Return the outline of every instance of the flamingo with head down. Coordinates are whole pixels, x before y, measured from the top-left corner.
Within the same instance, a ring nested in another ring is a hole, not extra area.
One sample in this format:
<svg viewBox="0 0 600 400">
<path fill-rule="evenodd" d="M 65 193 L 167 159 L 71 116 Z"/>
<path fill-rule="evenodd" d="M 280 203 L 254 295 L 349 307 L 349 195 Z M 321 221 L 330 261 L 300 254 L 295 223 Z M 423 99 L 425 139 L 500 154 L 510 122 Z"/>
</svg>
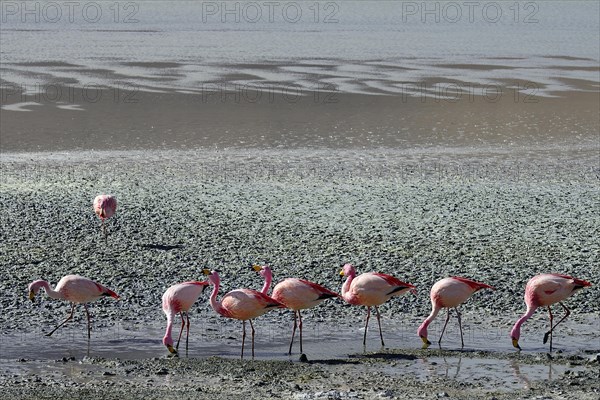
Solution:
<svg viewBox="0 0 600 400">
<path fill-rule="evenodd" d="M 371 307 L 375 308 L 379 329 L 381 344 L 384 347 L 384 342 L 381 327 L 380 316 L 378 306 L 386 302 L 392 297 L 402 295 L 410 291 L 416 291 L 415 286 L 401 281 L 394 277 L 386 274 L 370 272 L 356 276 L 355 267 L 351 264 L 345 264 L 340 273 L 341 276 L 348 276 L 342 287 L 342 298 L 347 302 L 354 305 L 361 305 L 367 307 L 367 316 L 363 341 L 363 345 L 366 346 L 366 339 Z"/>
<path fill-rule="evenodd" d="M 209 283 L 205 281 L 190 281 L 173 285 L 166 290 L 162 297 L 162 305 L 163 311 L 167 317 L 167 326 L 165 335 L 163 338 L 163 343 L 172 354 L 178 354 L 179 345 L 183 330 L 186 325 L 186 321 L 184 318 L 184 313 L 187 320 L 186 345 L 186 354 L 188 350 L 189 332 L 190 328 L 189 311 L 191 307 L 196 301 Z M 177 344 L 173 348 L 172 329 L 173 321 L 177 313 L 180 313 L 182 323 Z"/>
<path fill-rule="evenodd" d="M 570 310 L 561 302 L 571 296 L 578 290 L 591 286 L 591 283 L 584 280 L 561 274 L 541 274 L 530 279 L 525 288 L 525 301 L 527 308 L 526 312 L 514 325 L 510 333 L 513 346 L 520 350 L 519 342 L 521 325 L 534 314 L 537 308 L 546 306 L 548 308 L 550 323 L 550 330 L 545 333 L 543 341 L 544 345 L 550 337 L 550 351 L 552 351 L 552 333 L 557 326 L 570 315 Z M 565 311 L 565 314 L 556 325 L 553 325 L 553 316 L 551 310 L 551 304 L 559 303 Z"/>
<path fill-rule="evenodd" d="M 245 339 L 246 335 L 246 320 L 250 322 L 252 337 L 252 357 L 254 357 L 254 345 L 255 331 L 253 326 L 252 319 L 262 315 L 271 310 L 278 308 L 285 307 L 281 303 L 270 297 L 260 292 L 249 289 L 239 289 L 233 290 L 224 295 L 219 302 L 217 298 L 220 285 L 220 278 L 218 272 L 213 270 L 204 269 L 203 273 L 208 276 L 208 280 L 213 287 L 213 291 L 210 297 L 210 303 L 213 310 L 224 317 L 242 320 L 243 324 L 241 358 L 243 359 Z"/>
<path fill-rule="evenodd" d="M 117 206 L 117 199 L 112 195 L 108 195 L 104 194 L 96 196 L 93 202 L 93 206 L 95 213 L 101 220 L 102 227 L 102 231 L 105 237 L 106 241 L 108 234 L 105 223 L 105 220 L 113 216 L 116 210 Z"/>
<path fill-rule="evenodd" d="M 300 310 L 311 308 L 316 306 L 328 298 L 340 297 L 338 294 L 316 283 L 301 279 L 295 278 L 287 278 L 277 284 L 274 288 L 272 294 L 273 298 L 293 311 L 294 315 L 294 322 L 288 354 L 291 354 L 294 337 L 297 327 L 299 328 L 300 340 L 300 352 L 303 353 L 302 334 L 302 318 Z M 269 266 L 253 266 L 252 268 L 265 278 L 265 282 L 261 292 L 267 295 L 272 281 L 272 272 Z"/>
<path fill-rule="evenodd" d="M 46 280 L 37 280 L 28 285 L 29 299 L 33 302 L 36 295 L 42 287 L 48 296 L 52 298 L 66 300 L 71 302 L 71 313 L 65 320 L 45 336 L 50 336 L 59 328 L 73 318 L 75 305 L 79 303 L 83 304 L 87 316 L 88 340 L 91 335 L 91 328 L 90 317 L 87 305 L 88 302 L 94 301 L 104 296 L 109 296 L 119 300 L 119 296 L 113 291 L 104 286 L 89 279 L 76 275 L 67 275 L 60 280 L 54 290 Z"/>
<path fill-rule="evenodd" d="M 431 289 L 430 295 L 432 306 L 432 312 L 424 321 L 418 329 L 417 333 L 421 338 L 423 342 L 423 348 L 427 348 L 432 343 L 427 339 L 428 335 L 427 330 L 429 325 L 436 317 L 442 308 L 447 308 L 448 312 L 447 317 L 438 342 L 441 346 L 441 341 L 450 317 L 450 308 L 455 308 L 457 315 L 461 337 L 461 348 L 464 347 L 463 335 L 461 321 L 461 315 L 457 307 L 466 301 L 471 295 L 480 290 L 485 288 L 494 289 L 494 288 L 486 284 L 459 277 L 451 277 L 442 279 L 435 283 Z"/>
</svg>

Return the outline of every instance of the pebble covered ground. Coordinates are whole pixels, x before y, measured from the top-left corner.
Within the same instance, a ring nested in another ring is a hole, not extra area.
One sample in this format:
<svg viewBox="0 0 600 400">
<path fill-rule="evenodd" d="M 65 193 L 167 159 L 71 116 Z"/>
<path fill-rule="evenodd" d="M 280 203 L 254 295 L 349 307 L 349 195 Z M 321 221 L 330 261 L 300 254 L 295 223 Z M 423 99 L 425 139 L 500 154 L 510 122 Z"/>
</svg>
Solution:
<svg viewBox="0 0 600 400">
<path fill-rule="evenodd" d="M 165 289 L 176 282 L 203 278 L 200 272 L 205 267 L 221 270 L 223 292 L 238 287 L 260 288 L 262 280 L 247 268 L 253 264 L 270 264 L 277 279 L 292 276 L 304 277 L 339 291 L 341 264 L 351 261 L 359 271 L 383 271 L 418 286 L 418 295 L 393 300 L 380 308 L 385 319 L 406 318 L 415 327 L 431 311 L 427 291 L 437 279 L 455 274 L 494 285 L 498 290 L 478 292 L 463 308 L 472 320 L 481 317 L 486 324 L 508 330 L 524 309 L 523 288 L 530 277 L 541 272 L 560 272 L 591 281 L 594 285 L 567 302 L 573 312 L 570 319 L 575 330 L 578 321 L 597 321 L 600 310 L 600 238 L 599 175 L 595 150 L 559 149 L 484 150 L 447 149 L 401 150 L 234 150 L 44 153 L 3 154 L 0 193 L 1 236 L 0 263 L 5 273 L 0 282 L 0 328 L 3 335 L 53 327 L 70 309 L 65 302 L 44 299 L 33 305 L 27 300 L 26 285 L 40 277 L 54 284 L 65 274 L 75 273 L 90 277 L 120 293 L 122 301 L 113 304 L 107 299 L 93 306 L 95 329 L 121 324 L 164 324 L 159 301 Z M 343 373 L 354 371 L 346 359 L 336 366 L 262 361 L 255 365 L 217 358 L 198 360 L 165 360 L 159 336 L 155 360 L 130 361 L 132 370 L 168 368 L 170 375 L 192 371 L 198 390 L 208 390 L 214 399 L 247 393 L 265 398 L 420 398 L 424 385 L 432 385 L 426 397 L 492 398 L 472 387 L 467 397 L 447 382 L 407 382 L 390 384 L 375 371 L 353 379 L 355 386 L 316 392 L 336 367 Z M 66 387 L 43 381 L 48 394 L 73 390 L 72 397 L 99 398 L 109 390 L 112 398 L 195 398 L 194 387 L 175 382 L 169 392 L 125 379 L 107 389 L 99 382 Z M 561 398 L 598 399 L 597 362 L 585 357 L 580 362 L 596 366 L 577 377 L 578 397 L 571 397 L 568 378 L 558 387 L 535 385 L 531 393 L 495 393 L 495 398 L 547 398 L 534 396 L 564 390 Z M 117 215 L 108 222 L 109 236 L 106 244 L 90 203 L 98 193 L 112 193 L 119 201 Z M 332 302 L 319 308 L 319 317 L 327 321 L 363 321 L 365 310 Z M 10 396 L 39 394 L 35 382 L 13 383 L 3 374 L 0 386 Z M 271 323 L 289 325 L 289 315 L 276 311 L 263 317 Z M 599 333 L 587 332 L 592 353 L 600 350 Z M 272 370 L 281 370 L 282 382 L 260 379 Z M 540 310 L 531 325 L 545 327 L 547 315 Z M 191 312 L 194 319 L 212 315 L 207 306 Z M 218 379 L 228 379 L 223 397 L 209 391 L 223 387 Z M 107 365 L 116 361 L 91 359 L 86 362 Z M 299 391 L 284 377 L 294 376 Z M 209 384 L 202 386 L 203 374 L 209 374 Z M 232 373 L 214 375 L 223 368 Z"/>
</svg>

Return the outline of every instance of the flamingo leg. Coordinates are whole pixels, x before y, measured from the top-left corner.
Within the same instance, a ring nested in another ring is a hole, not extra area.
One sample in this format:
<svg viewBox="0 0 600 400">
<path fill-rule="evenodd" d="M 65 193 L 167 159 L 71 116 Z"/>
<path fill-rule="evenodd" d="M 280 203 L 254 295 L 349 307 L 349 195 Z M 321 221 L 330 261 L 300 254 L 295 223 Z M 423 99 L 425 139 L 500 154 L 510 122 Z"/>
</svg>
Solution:
<svg viewBox="0 0 600 400">
<path fill-rule="evenodd" d="M 102 231 L 105 239 L 105 243 L 107 243 L 107 234 L 108 236 L 107 230 L 104 219 L 101 219 L 101 221 Z"/>
<path fill-rule="evenodd" d="M 300 312 L 300 310 L 298 310 L 299 325 L 300 337 L 300 353 L 303 354 L 302 340 L 303 336 L 302 331 L 302 318 Z"/>
<path fill-rule="evenodd" d="M 252 358 L 254 358 L 254 346 L 255 330 L 253 326 L 252 320 L 249 320 L 251 328 L 252 336 Z"/>
<path fill-rule="evenodd" d="M 554 328 L 553 325 L 553 317 L 550 306 L 548 306 L 549 317 L 550 321 L 550 329 L 548 333 L 549 334 L 550 342 L 550 351 L 552 351 L 553 337 L 552 332 Z M 545 343 L 547 340 L 543 342 Z"/>
<path fill-rule="evenodd" d="M 370 307 L 367 306 L 367 316 L 366 320 L 365 329 L 363 340 L 363 346 L 366 346 L 366 339 L 368 326 L 370 315 Z"/>
<path fill-rule="evenodd" d="M 382 332 L 380 317 L 380 314 L 376 305 L 375 307 L 376 315 L 378 323 L 380 336 L 382 348 L 384 346 L 384 342 Z"/>
<path fill-rule="evenodd" d="M 446 328 L 448 322 L 450 317 L 450 309 L 448 308 L 447 316 L 445 322 L 445 323 L 442 330 L 439 341 L 438 340 L 438 345 L 441 345 L 442 338 Z"/>
<path fill-rule="evenodd" d="M 186 355 L 187 357 L 188 349 L 189 335 L 190 325 L 189 314 L 190 313 L 186 312 L 187 325 L 186 338 Z"/>
<path fill-rule="evenodd" d="M 297 322 L 296 311 L 293 312 L 294 318 L 294 323 L 293 328 L 292 335 L 290 343 L 289 350 L 288 354 L 291 355 L 293 342 L 294 339 L 297 326 Z"/>
<path fill-rule="evenodd" d="M 184 316 L 183 312 L 180 312 L 181 321 L 182 323 L 181 327 L 180 332 L 176 346 L 176 350 L 178 350 L 180 342 L 180 341 L 185 324 Z"/>
<path fill-rule="evenodd" d="M 464 342 L 463 335 L 461 318 L 461 314 L 457 307 L 455 309 L 457 314 L 458 324 L 459 322 L 459 327 L 461 338 L 461 349 L 464 348 Z"/>
<path fill-rule="evenodd" d="M 243 329 L 242 342 L 242 346 L 241 359 L 243 359 L 244 349 L 245 340 L 246 334 L 246 323 L 244 319 L 243 322 Z"/>
<path fill-rule="evenodd" d="M 45 335 L 47 336 L 51 336 L 56 330 L 62 326 L 67 322 L 72 319 L 72 318 L 74 314 L 75 303 L 72 303 L 72 306 L 70 315 L 60 324 L 49 333 Z"/>
<path fill-rule="evenodd" d="M 91 337 L 91 320 L 87 305 L 88 304 L 84 303 L 84 309 L 86 313 L 87 320 L 88 334 L 88 341 Z"/>
<path fill-rule="evenodd" d="M 551 330 L 545 333 L 543 343 L 545 344 L 548 340 L 548 336 L 552 337 L 552 331 L 564 320 L 570 315 L 570 311 L 562 302 L 558 303 L 563 307 L 566 313 L 565 314 L 559 321 L 558 323 L 551 328 Z"/>
</svg>

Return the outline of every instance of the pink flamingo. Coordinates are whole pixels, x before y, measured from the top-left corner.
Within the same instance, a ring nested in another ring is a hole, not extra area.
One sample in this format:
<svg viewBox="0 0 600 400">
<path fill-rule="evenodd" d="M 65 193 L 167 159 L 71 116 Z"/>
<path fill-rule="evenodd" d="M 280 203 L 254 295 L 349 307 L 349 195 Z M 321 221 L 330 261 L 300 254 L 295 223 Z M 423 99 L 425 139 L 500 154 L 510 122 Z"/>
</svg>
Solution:
<svg viewBox="0 0 600 400">
<path fill-rule="evenodd" d="M 72 319 L 76 303 L 83 303 L 87 317 L 88 329 L 88 340 L 90 336 L 91 329 L 89 312 L 86 303 L 96 300 L 104 296 L 110 296 L 119 300 L 119 296 L 114 292 L 106 287 L 87 278 L 76 275 L 67 275 L 61 279 L 53 290 L 47 281 L 41 280 L 37 280 L 31 283 L 28 288 L 29 292 L 29 299 L 33 302 L 36 295 L 41 288 L 44 288 L 47 295 L 52 298 L 66 300 L 72 302 L 71 312 L 67 319 L 60 324 L 45 336 L 50 336 L 59 328 Z"/>
<path fill-rule="evenodd" d="M 220 285 L 220 278 L 217 271 L 211 271 L 204 268 L 203 273 L 208 276 L 208 280 L 213 286 L 213 291 L 210 298 L 210 303 L 213 310 L 224 317 L 242 320 L 243 324 L 242 347 L 241 358 L 243 359 L 245 339 L 246 335 L 246 319 L 250 322 L 252 337 L 252 357 L 254 357 L 254 343 L 255 331 L 251 320 L 275 308 L 285 307 L 281 303 L 262 293 L 251 289 L 239 289 L 233 290 L 224 295 L 220 302 L 216 300 Z"/>
<path fill-rule="evenodd" d="M 471 295 L 480 290 L 486 288 L 494 290 L 492 286 L 461 277 L 449 277 L 440 280 L 435 283 L 431 289 L 430 295 L 432 306 L 432 312 L 423 322 L 417 331 L 423 342 L 423 348 L 427 348 L 431 343 L 428 339 L 427 329 L 429 325 L 436 317 L 442 308 L 448 308 L 447 317 L 437 345 L 441 345 L 441 341 L 450 317 L 450 308 L 455 308 L 457 315 L 461 337 L 461 348 L 464 347 L 463 335 L 461 321 L 461 315 L 457 307 L 467 300 Z"/>
<path fill-rule="evenodd" d="M 106 241 L 108 235 L 105 224 L 105 220 L 113 216 L 116 210 L 117 206 L 117 201 L 115 197 L 111 195 L 106 195 L 105 194 L 96 196 L 93 202 L 93 207 L 96 214 L 101 220 L 102 224 L 102 230 Z"/>
<path fill-rule="evenodd" d="M 338 294 L 320 285 L 306 280 L 295 278 L 287 278 L 277 284 L 274 289 L 271 297 L 293 311 L 294 315 L 294 324 L 288 354 L 291 354 L 293 342 L 297 326 L 299 327 L 300 337 L 300 352 L 303 353 L 302 340 L 302 319 L 300 310 L 314 307 L 326 299 L 331 298 L 340 297 Z M 253 266 L 252 268 L 265 278 L 265 283 L 262 289 L 262 293 L 267 295 L 272 281 L 272 272 L 269 266 Z M 296 321 L 299 320 L 299 325 Z"/>
<path fill-rule="evenodd" d="M 535 310 L 539 307 L 547 306 L 550 320 L 550 330 L 545 333 L 543 341 L 544 345 L 550 337 L 550 351 L 552 351 L 552 332 L 562 321 L 570 315 L 570 310 L 561 302 L 573 295 L 576 291 L 592 285 L 589 282 L 566 275 L 556 274 L 541 274 L 530 279 L 526 286 L 524 299 L 527 307 L 526 313 L 516 322 L 511 331 L 512 344 L 516 348 L 520 350 L 519 342 L 521 325 L 534 314 Z M 551 304 L 559 303 L 564 309 L 566 313 L 563 317 L 557 324 L 553 326 L 553 316 L 551 310 Z"/>
<path fill-rule="evenodd" d="M 366 338 L 370 314 L 370 306 L 375 308 L 378 323 L 381 343 L 384 347 L 384 342 L 381 327 L 380 316 L 378 306 L 384 303 L 394 296 L 399 296 L 411 291 L 416 292 L 415 286 L 401 281 L 392 276 L 380 273 L 369 272 L 356 276 L 355 267 L 351 264 L 345 264 L 340 274 L 342 276 L 348 276 L 342 287 L 342 296 L 345 301 L 353 305 L 362 305 L 367 307 L 367 316 L 363 341 L 363 345 L 366 346 Z"/>
<path fill-rule="evenodd" d="M 184 317 L 184 313 L 187 320 L 186 349 L 186 354 L 188 350 L 189 331 L 190 327 L 189 312 L 191 307 L 197 300 L 209 283 L 205 281 L 190 281 L 173 285 L 166 290 L 162 297 L 162 307 L 163 311 L 167 317 L 167 326 L 165 335 L 163 339 L 163 343 L 172 354 L 177 354 L 179 345 L 183 330 L 186 325 Z M 177 313 L 180 313 L 182 323 L 176 347 L 173 347 L 172 330 L 173 321 Z"/>
</svg>

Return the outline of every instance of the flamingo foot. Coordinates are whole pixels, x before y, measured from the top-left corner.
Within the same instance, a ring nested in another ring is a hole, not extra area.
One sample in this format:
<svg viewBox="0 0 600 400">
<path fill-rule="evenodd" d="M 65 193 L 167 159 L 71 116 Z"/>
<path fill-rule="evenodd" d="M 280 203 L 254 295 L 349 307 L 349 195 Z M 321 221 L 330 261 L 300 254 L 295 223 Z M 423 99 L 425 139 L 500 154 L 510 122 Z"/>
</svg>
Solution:
<svg viewBox="0 0 600 400">
<path fill-rule="evenodd" d="M 543 344 L 546 344 L 549 338 L 550 334 L 549 332 L 546 332 L 543 339 Z"/>
</svg>

